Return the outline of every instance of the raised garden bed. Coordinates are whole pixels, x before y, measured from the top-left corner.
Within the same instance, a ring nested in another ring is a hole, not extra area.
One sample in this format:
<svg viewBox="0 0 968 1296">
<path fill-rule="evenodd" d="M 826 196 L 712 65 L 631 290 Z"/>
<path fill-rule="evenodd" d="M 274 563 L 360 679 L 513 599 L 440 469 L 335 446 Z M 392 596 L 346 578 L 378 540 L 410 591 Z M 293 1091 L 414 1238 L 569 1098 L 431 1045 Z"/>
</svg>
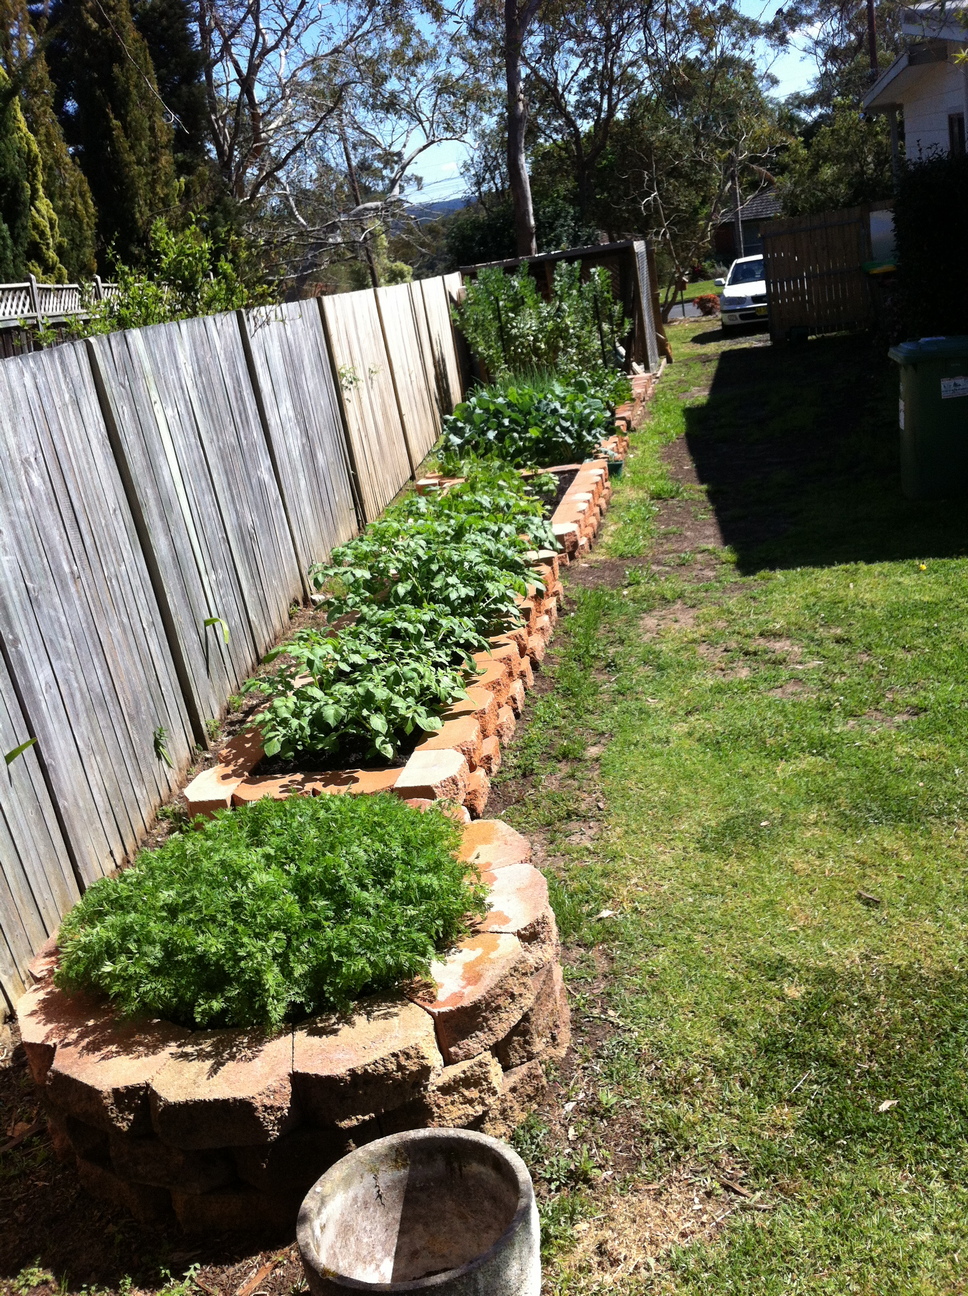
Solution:
<svg viewBox="0 0 968 1296">
<path fill-rule="evenodd" d="M 430 1126 L 468 1127 L 505 1137 L 540 1098 L 545 1086 L 542 1062 L 562 1056 L 568 1042 L 568 1012 L 558 958 L 558 937 L 544 877 L 530 863 L 530 843 L 500 821 L 481 821 L 464 826 L 460 857 L 478 866 L 489 893 L 489 911 L 473 934 L 431 966 L 432 981 L 413 984 L 400 994 L 358 1003 L 351 1013 L 318 1017 L 272 1033 L 231 1029 L 194 1031 L 162 1021 L 125 1023 L 101 1000 L 54 987 L 57 950 L 39 954 L 32 969 L 37 982 L 17 1007 L 22 1038 L 35 1083 L 40 1087 L 57 1155 L 75 1161 L 81 1181 L 93 1194 L 124 1206 L 143 1222 L 176 1219 L 187 1232 L 291 1229 L 302 1196 L 325 1169 L 347 1151 L 389 1133 Z"/>
<path fill-rule="evenodd" d="M 524 625 L 495 638 L 489 652 L 474 656 L 483 672 L 468 690 L 469 697 L 443 711 L 443 728 L 420 743 L 402 766 L 320 771 L 274 776 L 254 773 L 264 754 L 259 730 L 250 730 L 222 746 L 217 763 L 194 778 L 183 791 L 189 816 L 209 815 L 218 810 L 268 796 L 280 798 L 298 793 L 369 793 L 391 791 L 405 798 L 446 799 L 461 805 L 475 818 L 485 812 L 492 774 L 500 767 L 502 745 L 511 740 L 535 669 L 543 658 L 558 616 L 560 592 L 559 565 L 587 552 L 598 530 L 611 493 L 606 460 L 561 467 L 576 474 L 551 518 L 553 531 L 563 549 L 561 555 L 545 551 L 535 554 L 533 566 L 544 592 L 534 587 L 520 603 Z M 610 439 L 610 446 L 624 455 L 628 441 L 620 435 Z M 441 479 L 432 478 L 423 483 L 437 485 Z"/>
</svg>

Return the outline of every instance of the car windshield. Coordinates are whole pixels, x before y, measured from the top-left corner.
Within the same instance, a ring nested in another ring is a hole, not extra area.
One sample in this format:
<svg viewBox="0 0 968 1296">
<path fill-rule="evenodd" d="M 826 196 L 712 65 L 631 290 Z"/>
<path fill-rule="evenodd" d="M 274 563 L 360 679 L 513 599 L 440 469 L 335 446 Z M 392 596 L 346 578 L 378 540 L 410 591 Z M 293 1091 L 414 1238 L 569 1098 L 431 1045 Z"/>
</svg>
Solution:
<svg viewBox="0 0 968 1296">
<path fill-rule="evenodd" d="M 764 280 L 764 262 L 762 257 L 753 260 L 734 263 L 729 274 L 728 285 L 744 284 Z"/>
</svg>

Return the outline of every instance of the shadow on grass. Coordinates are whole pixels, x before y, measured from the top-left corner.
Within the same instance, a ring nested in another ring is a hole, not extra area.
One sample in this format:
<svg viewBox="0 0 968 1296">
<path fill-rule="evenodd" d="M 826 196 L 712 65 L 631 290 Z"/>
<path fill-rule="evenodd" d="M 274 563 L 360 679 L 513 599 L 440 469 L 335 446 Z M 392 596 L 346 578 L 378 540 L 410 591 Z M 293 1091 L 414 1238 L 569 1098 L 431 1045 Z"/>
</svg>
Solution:
<svg viewBox="0 0 968 1296">
<path fill-rule="evenodd" d="M 860 337 L 836 337 L 794 345 L 743 347 L 721 353 L 707 403 L 686 410 L 687 444 L 727 544 L 736 551 L 739 569 L 747 574 L 765 567 L 823 566 L 855 561 L 868 562 L 963 555 L 968 549 L 968 513 L 962 500 L 915 502 L 904 499 L 900 485 L 896 370 L 881 345 Z"/>
<path fill-rule="evenodd" d="M 783 1009 L 756 1042 L 755 1086 L 765 1107 L 774 1102 L 780 1112 L 787 1103 L 797 1111 L 796 1134 L 785 1151 L 767 1139 L 761 1149 L 762 1159 L 780 1169 L 791 1149 L 805 1171 L 816 1167 L 814 1157 L 870 1158 L 902 1167 L 931 1164 L 938 1173 L 961 1176 L 963 1150 L 968 1134 L 968 1094 L 964 1081 L 964 1059 L 968 1041 L 968 977 L 953 967 L 938 970 L 871 959 L 862 967 L 807 968 L 780 960 L 767 971 L 788 989 Z M 741 1034 L 748 1027 L 738 1019 L 734 1026 Z"/>
</svg>

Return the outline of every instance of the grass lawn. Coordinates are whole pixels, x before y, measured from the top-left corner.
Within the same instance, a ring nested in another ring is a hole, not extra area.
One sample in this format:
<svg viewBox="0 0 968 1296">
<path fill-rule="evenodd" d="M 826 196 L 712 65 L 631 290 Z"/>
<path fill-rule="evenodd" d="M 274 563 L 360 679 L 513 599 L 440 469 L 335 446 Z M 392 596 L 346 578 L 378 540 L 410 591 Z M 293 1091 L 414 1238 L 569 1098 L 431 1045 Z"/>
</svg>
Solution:
<svg viewBox="0 0 968 1296">
<path fill-rule="evenodd" d="M 693 300 L 697 295 L 713 293 L 718 295 L 720 289 L 716 287 L 714 280 L 708 280 L 688 284 L 684 291 L 683 295 L 687 301 Z"/>
<path fill-rule="evenodd" d="M 590 560 L 566 575 L 573 605 L 547 666 L 557 686 L 539 701 L 500 776 L 506 817 L 543 844 L 568 957 L 577 1051 L 560 1076 L 557 1101 L 517 1136 L 542 1193 L 548 1293 L 877 1293 L 951 1293 L 968 1291 L 968 1078 L 968 853 L 968 522 L 962 505 L 903 502 L 896 465 L 896 379 L 883 350 L 846 337 L 773 350 L 758 333 L 725 343 L 715 322 L 676 326 L 674 354 L 610 510 L 604 540 Z"/>
</svg>

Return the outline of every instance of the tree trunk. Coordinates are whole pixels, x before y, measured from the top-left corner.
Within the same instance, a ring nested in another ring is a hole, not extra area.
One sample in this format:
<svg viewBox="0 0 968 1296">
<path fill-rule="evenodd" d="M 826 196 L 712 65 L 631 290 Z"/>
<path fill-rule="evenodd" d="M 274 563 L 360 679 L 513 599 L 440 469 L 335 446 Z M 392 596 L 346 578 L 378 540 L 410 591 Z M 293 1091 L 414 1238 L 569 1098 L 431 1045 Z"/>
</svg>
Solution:
<svg viewBox="0 0 968 1296">
<path fill-rule="evenodd" d="M 340 135 L 349 181 L 356 207 L 362 206 L 362 196 L 354 163 L 345 132 L 345 126 L 341 117 L 339 125 Z M 381 286 L 377 269 L 371 248 L 365 230 L 361 235 L 361 239 L 373 289 Z"/>
<path fill-rule="evenodd" d="M 527 109 L 523 92 L 521 73 L 521 52 L 527 25 L 537 5 L 529 3 L 520 11 L 516 0 L 505 0 L 505 57 L 508 119 L 507 136 L 507 165 L 513 204 L 517 256 L 532 256 L 536 254 L 535 224 L 530 182 L 525 150 L 525 135 L 527 119 Z"/>
</svg>

